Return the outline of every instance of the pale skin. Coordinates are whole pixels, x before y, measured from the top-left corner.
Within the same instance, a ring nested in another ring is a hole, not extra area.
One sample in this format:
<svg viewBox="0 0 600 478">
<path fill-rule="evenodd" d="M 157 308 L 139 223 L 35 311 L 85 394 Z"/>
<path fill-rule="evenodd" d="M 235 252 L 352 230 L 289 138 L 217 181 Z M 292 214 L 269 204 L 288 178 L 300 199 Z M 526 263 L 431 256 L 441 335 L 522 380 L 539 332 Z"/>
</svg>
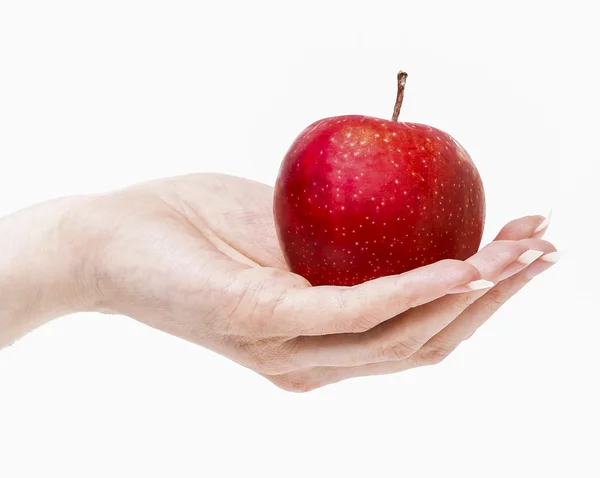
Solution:
<svg viewBox="0 0 600 478">
<path fill-rule="evenodd" d="M 527 216 L 508 223 L 491 242 L 466 261 L 446 260 L 396 276 L 380 278 L 354 287 L 313 286 L 288 270 L 276 237 L 272 212 L 272 188 L 249 180 L 216 174 L 198 174 L 149 182 L 104 195 L 63 198 L 31 207 L 0 220 L 0 349 L 55 318 L 82 311 L 126 315 L 155 328 L 213 350 L 257 372 L 285 390 L 303 392 L 353 377 L 392 373 L 439 362 L 470 336 L 506 302 L 532 279 L 553 265 L 559 256 L 554 246 L 541 238 L 549 223 L 543 216 Z"/>
</svg>

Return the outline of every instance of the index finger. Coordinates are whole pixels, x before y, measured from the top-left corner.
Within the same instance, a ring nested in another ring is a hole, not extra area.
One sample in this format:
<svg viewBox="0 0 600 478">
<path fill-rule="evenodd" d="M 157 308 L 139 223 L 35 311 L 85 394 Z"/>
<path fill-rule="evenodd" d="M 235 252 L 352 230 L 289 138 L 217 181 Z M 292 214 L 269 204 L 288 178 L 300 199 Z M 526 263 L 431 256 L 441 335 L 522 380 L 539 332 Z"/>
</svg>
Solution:
<svg viewBox="0 0 600 478">
<path fill-rule="evenodd" d="M 493 286 L 491 282 L 480 280 L 479 271 L 472 265 L 466 262 L 455 260 L 444 260 L 397 275 L 378 278 L 352 287 L 318 286 L 292 290 L 285 294 L 278 302 L 274 312 L 274 322 L 284 335 L 291 336 L 364 332 L 412 308 L 434 300 L 449 293 L 486 288 Z"/>
<path fill-rule="evenodd" d="M 511 221 L 504 226 L 499 232 L 494 241 L 503 240 L 518 240 L 526 238 L 534 238 L 538 239 L 542 237 L 549 226 L 552 210 L 546 217 L 537 215 L 533 216 L 526 216 Z"/>
</svg>

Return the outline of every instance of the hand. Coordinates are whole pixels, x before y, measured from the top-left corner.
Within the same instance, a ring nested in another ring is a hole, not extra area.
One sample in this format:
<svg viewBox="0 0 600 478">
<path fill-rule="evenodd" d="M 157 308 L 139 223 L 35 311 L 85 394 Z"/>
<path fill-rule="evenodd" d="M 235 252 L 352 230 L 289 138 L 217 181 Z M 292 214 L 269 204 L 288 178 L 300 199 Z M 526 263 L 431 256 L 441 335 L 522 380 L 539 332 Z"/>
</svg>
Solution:
<svg viewBox="0 0 600 478">
<path fill-rule="evenodd" d="M 545 218 L 528 217 L 509 223 L 492 243 L 465 262 L 447 260 L 396 276 L 377 279 L 355 287 L 312 287 L 304 278 L 289 272 L 278 244 L 272 218 L 272 187 L 229 176 L 204 174 L 156 181 L 92 199 L 82 206 L 86 219 L 79 223 L 92 248 L 84 268 L 94 278 L 82 280 L 95 285 L 96 308 L 129 316 L 154 327 L 206 347 L 262 374 L 277 385 L 288 390 L 304 391 L 350 377 L 394 372 L 439 361 L 470 335 L 533 276 L 552 265 L 554 246 L 538 238 L 545 231 L 534 232 Z M 491 289 L 470 291 L 468 284 L 480 285 L 482 279 L 496 282 L 504 278 Z M 546 254 L 526 268 L 527 259 L 536 259 L 541 253 Z"/>
<path fill-rule="evenodd" d="M 351 377 L 390 372 L 437 362 L 469 336 L 530 278 L 553 264 L 555 247 L 540 239 L 543 217 L 527 217 L 506 225 L 496 240 L 466 261 L 444 261 L 396 276 L 380 278 L 354 287 L 311 287 L 305 279 L 288 271 L 277 241 L 272 216 L 272 187 L 229 176 L 203 174 L 150 182 L 107 195 L 81 199 L 63 222 L 63 235 L 80 247 L 76 290 L 82 290 L 78 303 L 85 309 L 127 315 L 149 325 L 211 349 L 259 373 L 286 390 L 304 391 Z M 492 289 L 470 290 L 482 285 L 482 279 L 498 282 Z M 533 259 L 545 253 L 524 271 L 526 259 Z"/>
</svg>

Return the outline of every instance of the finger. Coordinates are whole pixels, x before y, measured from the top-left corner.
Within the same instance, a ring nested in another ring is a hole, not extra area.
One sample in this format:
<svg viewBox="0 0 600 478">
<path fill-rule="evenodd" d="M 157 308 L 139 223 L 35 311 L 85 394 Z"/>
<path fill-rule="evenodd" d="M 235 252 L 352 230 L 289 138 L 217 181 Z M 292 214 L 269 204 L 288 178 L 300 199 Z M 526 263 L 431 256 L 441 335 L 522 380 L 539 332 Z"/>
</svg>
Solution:
<svg viewBox="0 0 600 478">
<path fill-rule="evenodd" d="M 439 333 L 433 337 L 415 353 L 404 359 L 384 362 L 371 363 L 355 366 L 321 366 L 303 369 L 281 375 L 267 377 L 279 386 L 292 391 L 306 391 L 344 380 L 356 377 L 396 373 L 420 366 L 437 364 L 445 358 L 465 339 L 472 335 L 478 326 L 485 321 L 485 314 L 471 314 L 474 305 L 481 306 L 488 297 L 484 296 Z M 498 285 L 493 289 L 502 288 L 503 292 L 512 295 L 522 288 L 524 284 L 556 263 L 560 257 L 560 252 L 553 251 L 555 247 L 548 243 L 542 244 L 538 241 L 526 240 L 523 245 L 544 250 L 545 254 L 533 263 L 526 269 Z M 480 320 L 473 320 L 472 315 L 478 316 Z M 492 316 L 493 311 L 487 315 Z M 496 301 L 494 307 L 499 304 Z"/>
<path fill-rule="evenodd" d="M 543 250 L 545 254 L 520 273 L 494 287 L 472 305 L 438 334 L 433 337 L 413 355 L 402 360 L 367 364 L 353 367 L 318 367 L 293 373 L 286 377 L 287 382 L 299 384 L 305 388 L 310 389 L 355 377 L 396 373 L 420 366 L 437 364 L 447 357 L 461 342 L 467 338 L 504 303 L 527 283 L 531 279 L 549 268 L 559 260 L 560 255 L 551 244 L 537 240 L 523 240 L 522 246 Z M 489 294 L 498 288 L 504 299 L 496 297 L 490 300 Z"/>
<path fill-rule="evenodd" d="M 534 230 L 532 235 L 530 236 L 533 238 L 540 239 L 543 237 L 547 230 L 550 224 L 552 216 L 552 210 L 549 210 L 548 214 L 544 217 L 544 219 Z"/>
<path fill-rule="evenodd" d="M 314 335 L 364 332 L 407 310 L 444 296 L 455 288 L 469 284 L 471 289 L 481 286 L 477 269 L 466 262 L 454 260 L 445 260 L 398 275 L 383 277 L 350 287 L 321 286 L 290 290 L 278 301 L 273 314 L 275 331 L 285 336 Z"/>
<path fill-rule="evenodd" d="M 438 263 L 417 269 L 401 275 L 381 278 L 351 288 L 329 287 L 324 286 L 303 288 L 289 292 L 278 301 L 274 314 L 276 321 L 270 325 L 272 334 L 284 336 L 313 335 L 360 332 L 367 330 L 410 308 L 436 299 L 451 291 L 455 293 L 467 292 L 487 285 L 478 281 L 476 271 L 452 261 L 441 261 Z M 504 227 L 497 237 L 496 241 L 513 236 L 517 239 L 528 237 L 545 219 L 540 216 L 530 216 L 512 221 Z"/>
<path fill-rule="evenodd" d="M 411 359 L 404 363 L 400 369 L 421 364 L 436 363 L 451 352 L 460 341 L 455 344 L 455 340 L 439 335 L 444 330 L 452 330 L 453 325 L 475 302 L 483 300 L 490 289 L 467 293 L 462 296 L 446 296 L 404 314 L 401 318 L 401 323 L 392 327 L 391 322 L 388 334 L 397 338 L 391 342 L 403 341 L 402 336 L 419 337 L 416 341 L 412 339 L 402 345 L 399 352 L 389 357 L 390 361 L 406 359 Z M 488 245 L 468 261 L 478 268 L 483 278 L 493 280 L 500 276 L 514 275 L 527 267 L 552 246 L 548 243 L 540 240 L 527 239 L 520 241 L 497 241 Z M 422 317 L 435 317 L 436 321 L 430 324 Z M 390 366 L 393 371 L 397 369 L 396 365 Z M 387 368 L 383 366 L 374 370 L 379 370 Z M 437 337 L 435 344 L 430 342 Z M 383 338 L 384 343 L 389 339 Z"/>
<path fill-rule="evenodd" d="M 515 264 L 528 260 L 528 256 L 532 254 L 527 244 L 522 241 L 515 241 L 502 240 L 492 242 L 484 247 L 480 252 L 470 257 L 465 261 L 476 267 L 483 279 L 496 282 L 502 273 Z"/>
<path fill-rule="evenodd" d="M 528 216 L 517 219 L 510 222 L 503 227 L 494 240 L 518 240 L 526 238 L 541 238 L 546 231 L 549 225 L 551 217 L 551 210 L 547 217 L 537 215 L 533 216 Z"/>
<path fill-rule="evenodd" d="M 403 359 L 413 354 L 431 338 L 458 316 L 485 291 L 480 290 L 458 295 L 449 295 L 404 312 L 401 316 L 385 322 L 363 333 L 325 335 L 314 337 L 299 337 L 294 344 L 294 364 L 298 369 L 319 366 L 355 366 L 363 364 Z M 499 273 L 519 258 L 527 249 L 527 245 L 512 241 L 502 241 L 488 245 L 469 260 L 487 275 L 491 277 Z"/>
<path fill-rule="evenodd" d="M 398 373 L 417 366 L 413 357 L 403 360 L 369 364 L 353 367 L 317 367 L 295 371 L 279 375 L 264 375 L 265 377 L 278 386 L 286 390 L 296 392 L 305 392 L 348 379 L 360 377 Z"/>
<path fill-rule="evenodd" d="M 526 251 L 518 257 L 516 261 L 511 264 L 499 274 L 495 274 L 491 271 L 489 277 L 496 283 L 500 282 L 516 274 L 527 267 L 534 262 L 544 254 L 544 248 L 546 243 L 543 241 L 535 239 L 524 239 L 518 242 L 518 244 L 526 249 Z"/>
<path fill-rule="evenodd" d="M 428 350 L 436 350 L 441 349 L 449 353 L 457 347 L 460 343 L 468 338 L 504 304 L 521 289 L 535 276 L 552 266 L 558 260 L 559 256 L 554 246 L 548 242 L 536 239 L 528 239 L 519 242 L 544 252 L 542 256 L 526 268 L 510 278 L 500 282 L 466 309 L 460 316 L 424 345 L 422 353 L 426 354 Z"/>
</svg>

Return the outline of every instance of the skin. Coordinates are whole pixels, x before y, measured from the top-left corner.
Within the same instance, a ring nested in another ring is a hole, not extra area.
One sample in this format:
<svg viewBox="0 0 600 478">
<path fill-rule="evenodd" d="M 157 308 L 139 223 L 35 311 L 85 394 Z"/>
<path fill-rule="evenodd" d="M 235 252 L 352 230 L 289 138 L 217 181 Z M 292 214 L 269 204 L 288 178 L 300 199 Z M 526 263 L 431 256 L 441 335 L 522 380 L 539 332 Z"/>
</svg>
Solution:
<svg viewBox="0 0 600 478">
<path fill-rule="evenodd" d="M 211 174 L 199 174 L 144 183 L 105 195 L 63 198 L 26 209 L 0 220 L 0 347 L 9 344 L 28 332 L 60 316 L 81 311 L 121 314 L 219 353 L 255 371 L 285 390 L 302 392 L 352 377 L 392 373 L 440 361 L 477 330 L 500 306 L 538 274 L 550 267 L 554 246 L 540 238 L 546 228 L 536 231 L 545 218 L 531 215 L 508 223 L 494 241 L 466 260 L 444 260 L 402 274 L 380 278 L 355 286 L 311 286 L 306 279 L 289 271 L 278 243 L 272 218 L 273 188 L 241 178 Z M 541 251 L 544 255 L 527 267 L 516 260 L 527 250 Z M 492 288 L 468 292 L 465 285 L 481 279 L 497 282 Z"/>
</svg>

